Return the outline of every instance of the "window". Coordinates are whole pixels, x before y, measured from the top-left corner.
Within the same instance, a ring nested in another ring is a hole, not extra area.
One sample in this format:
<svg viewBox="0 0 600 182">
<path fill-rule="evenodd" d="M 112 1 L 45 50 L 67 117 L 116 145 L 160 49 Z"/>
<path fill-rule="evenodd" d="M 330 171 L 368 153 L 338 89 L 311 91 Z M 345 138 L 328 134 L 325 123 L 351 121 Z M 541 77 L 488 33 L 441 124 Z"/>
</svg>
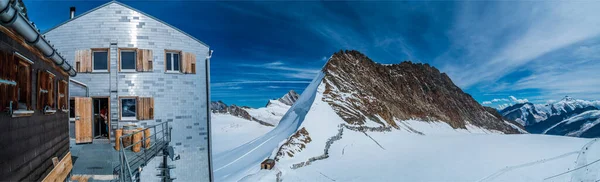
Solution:
<svg viewBox="0 0 600 182">
<path fill-rule="evenodd" d="M 120 101 L 120 108 L 121 120 L 136 120 L 137 112 L 136 107 L 137 103 L 137 100 L 134 96 L 133 98 L 121 98 Z"/>
<path fill-rule="evenodd" d="M 30 116 L 34 113 L 32 106 L 31 64 L 34 63 L 17 52 L 11 53 L 0 51 L 0 111 L 8 111 L 12 109 L 12 117 Z"/>
<path fill-rule="evenodd" d="M 68 82 L 62 80 L 58 82 L 58 106 L 60 110 L 67 111 L 67 105 L 68 99 L 67 100 L 68 93 L 67 95 L 68 87 Z"/>
<path fill-rule="evenodd" d="M 38 73 L 38 77 L 37 81 L 38 87 L 37 88 L 38 95 L 37 102 L 38 110 L 44 111 L 46 113 L 51 113 L 55 112 L 55 86 L 54 88 L 55 80 L 55 75 L 52 73 L 48 71 L 44 70 L 39 70 Z"/>
<path fill-rule="evenodd" d="M 177 52 L 167 52 L 166 55 L 166 60 L 167 72 L 174 71 L 180 72 L 180 60 L 179 55 L 181 55 Z"/>
<path fill-rule="evenodd" d="M 121 50 L 120 55 L 120 64 L 121 71 L 135 71 L 136 69 L 136 51 L 134 50 Z"/>
<path fill-rule="evenodd" d="M 19 61 L 18 68 L 17 79 L 18 93 L 17 91 L 18 97 L 18 103 L 17 110 L 32 110 L 31 103 L 31 82 L 30 65 L 24 61 Z"/>
<path fill-rule="evenodd" d="M 93 65 L 92 63 L 93 71 L 96 72 L 108 72 L 109 61 L 108 58 L 108 50 L 104 49 L 100 49 L 98 50 L 93 50 L 92 53 L 92 59 Z"/>
</svg>

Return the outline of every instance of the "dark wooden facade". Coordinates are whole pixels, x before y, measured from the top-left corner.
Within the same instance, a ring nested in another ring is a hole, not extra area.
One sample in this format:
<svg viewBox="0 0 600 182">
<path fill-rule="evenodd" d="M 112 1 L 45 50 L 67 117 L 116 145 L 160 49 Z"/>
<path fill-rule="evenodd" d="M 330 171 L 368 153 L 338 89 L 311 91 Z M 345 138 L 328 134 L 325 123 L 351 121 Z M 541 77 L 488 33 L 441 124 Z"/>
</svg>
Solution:
<svg viewBox="0 0 600 182">
<path fill-rule="evenodd" d="M 32 61 L 30 75 L 30 99 L 27 104 L 34 112 L 31 116 L 13 117 L 4 108 L 0 115 L 0 181 L 40 181 L 52 171 L 53 167 L 52 157 L 56 157 L 61 160 L 69 151 L 69 130 L 68 125 L 69 117 L 68 112 L 61 109 L 56 106 L 56 112 L 51 114 L 46 114 L 37 107 L 39 101 L 38 86 L 38 75 L 40 72 L 47 71 L 55 75 L 53 87 L 44 87 L 53 91 L 50 95 L 53 99 L 55 104 L 58 99 L 58 82 L 65 81 L 68 83 L 69 79 L 68 75 L 58 67 L 50 60 L 45 58 L 38 50 L 24 42 L 21 37 L 4 27 L 0 27 L 0 52 L 6 55 L 13 55 L 15 51 Z M 60 92 L 64 92 L 64 96 L 68 98 L 68 90 Z M 0 62 L 4 62 L 8 59 L 4 57 Z M 0 95 L 9 95 L 5 93 L 0 93 Z M 3 104 L 2 108 L 9 107 Z"/>
<path fill-rule="evenodd" d="M 265 169 L 270 170 L 275 166 L 275 160 L 271 159 L 268 159 L 264 160 L 261 164 L 261 169 Z"/>
</svg>

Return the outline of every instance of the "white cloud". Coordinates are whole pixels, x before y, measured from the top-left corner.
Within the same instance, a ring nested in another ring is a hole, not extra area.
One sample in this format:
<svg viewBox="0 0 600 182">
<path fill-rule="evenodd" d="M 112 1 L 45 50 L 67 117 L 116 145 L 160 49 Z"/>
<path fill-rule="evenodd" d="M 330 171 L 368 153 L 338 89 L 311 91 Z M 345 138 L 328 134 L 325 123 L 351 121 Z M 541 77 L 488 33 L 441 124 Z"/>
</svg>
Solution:
<svg viewBox="0 0 600 182">
<path fill-rule="evenodd" d="M 274 61 L 276 62 L 272 62 L 263 64 L 243 64 L 238 66 L 247 67 L 257 68 L 264 69 L 286 72 L 281 74 L 282 75 L 287 78 L 306 79 L 312 79 L 319 73 L 321 69 L 303 68 L 288 66 L 290 64 L 287 64 L 281 61 Z"/>
<path fill-rule="evenodd" d="M 451 57 L 452 51 L 439 57 L 436 61 L 445 64 L 441 70 L 446 71 L 460 87 L 467 88 L 477 84 L 487 84 L 487 82 L 493 82 L 519 69 L 532 69 L 531 62 L 543 55 L 565 48 L 581 41 L 592 39 L 600 35 L 600 26 L 597 19 L 600 15 L 600 1 L 589 1 L 578 3 L 554 1 L 533 3 L 523 2 L 496 2 L 492 8 L 482 8 L 479 2 L 466 2 L 460 10 L 456 20 L 453 24 L 455 26 L 448 34 L 455 50 L 466 50 L 462 57 Z M 591 52 L 585 48 L 578 52 L 584 53 Z M 560 75 L 555 74 L 549 79 L 553 80 Z M 452 59 L 456 61 L 446 61 Z"/>
<path fill-rule="evenodd" d="M 508 104 L 500 104 L 500 106 L 499 104 L 497 108 L 501 110 L 505 108 L 511 106 Z"/>
<path fill-rule="evenodd" d="M 509 100 L 507 99 L 495 99 L 491 100 L 491 102 L 509 102 Z"/>
<path fill-rule="evenodd" d="M 517 98 L 513 96 L 509 96 L 509 98 L 510 98 L 512 102 L 517 103 L 523 103 L 530 102 L 526 99 L 517 99 Z"/>
<path fill-rule="evenodd" d="M 230 87 L 237 86 L 243 84 L 257 84 L 274 83 L 293 84 L 307 84 L 311 82 L 309 81 L 308 81 L 288 80 L 248 80 L 244 81 L 237 81 L 225 82 L 221 82 L 211 83 L 211 87 Z"/>
<path fill-rule="evenodd" d="M 485 101 L 483 102 L 482 103 L 482 104 L 487 105 L 489 105 L 493 103 L 490 101 Z"/>
</svg>

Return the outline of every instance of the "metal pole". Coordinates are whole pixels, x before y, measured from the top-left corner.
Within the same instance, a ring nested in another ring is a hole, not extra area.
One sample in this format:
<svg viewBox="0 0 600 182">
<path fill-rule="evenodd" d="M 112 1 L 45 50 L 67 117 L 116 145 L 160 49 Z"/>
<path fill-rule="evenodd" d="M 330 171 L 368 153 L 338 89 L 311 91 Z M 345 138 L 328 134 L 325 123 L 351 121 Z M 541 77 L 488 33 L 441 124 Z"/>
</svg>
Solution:
<svg viewBox="0 0 600 182">
<path fill-rule="evenodd" d="M 124 174 L 124 170 L 123 166 L 124 168 L 123 154 L 124 156 L 123 152 L 123 148 L 122 150 L 123 144 L 122 146 L 123 139 L 122 141 L 122 136 L 117 139 L 120 141 L 120 145 L 121 145 L 119 148 L 119 154 L 121 166 L 120 167 L 120 181 L 123 182 Z"/>
</svg>

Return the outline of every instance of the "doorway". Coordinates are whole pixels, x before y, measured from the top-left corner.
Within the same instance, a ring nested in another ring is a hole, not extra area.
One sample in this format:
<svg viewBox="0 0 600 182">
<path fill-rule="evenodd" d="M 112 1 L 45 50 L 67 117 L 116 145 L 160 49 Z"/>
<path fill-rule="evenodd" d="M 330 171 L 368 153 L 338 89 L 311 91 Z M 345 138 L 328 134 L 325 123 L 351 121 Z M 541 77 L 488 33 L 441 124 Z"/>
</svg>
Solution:
<svg viewBox="0 0 600 182">
<path fill-rule="evenodd" d="M 110 139 L 110 129 L 109 131 L 110 123 L 110 109 L 109 98 L 107 97 L 92 97 L 92 102 L 93 102 L 92 106 L 93 114 L 93 135 L 94 139 Z"/>
</svg>

